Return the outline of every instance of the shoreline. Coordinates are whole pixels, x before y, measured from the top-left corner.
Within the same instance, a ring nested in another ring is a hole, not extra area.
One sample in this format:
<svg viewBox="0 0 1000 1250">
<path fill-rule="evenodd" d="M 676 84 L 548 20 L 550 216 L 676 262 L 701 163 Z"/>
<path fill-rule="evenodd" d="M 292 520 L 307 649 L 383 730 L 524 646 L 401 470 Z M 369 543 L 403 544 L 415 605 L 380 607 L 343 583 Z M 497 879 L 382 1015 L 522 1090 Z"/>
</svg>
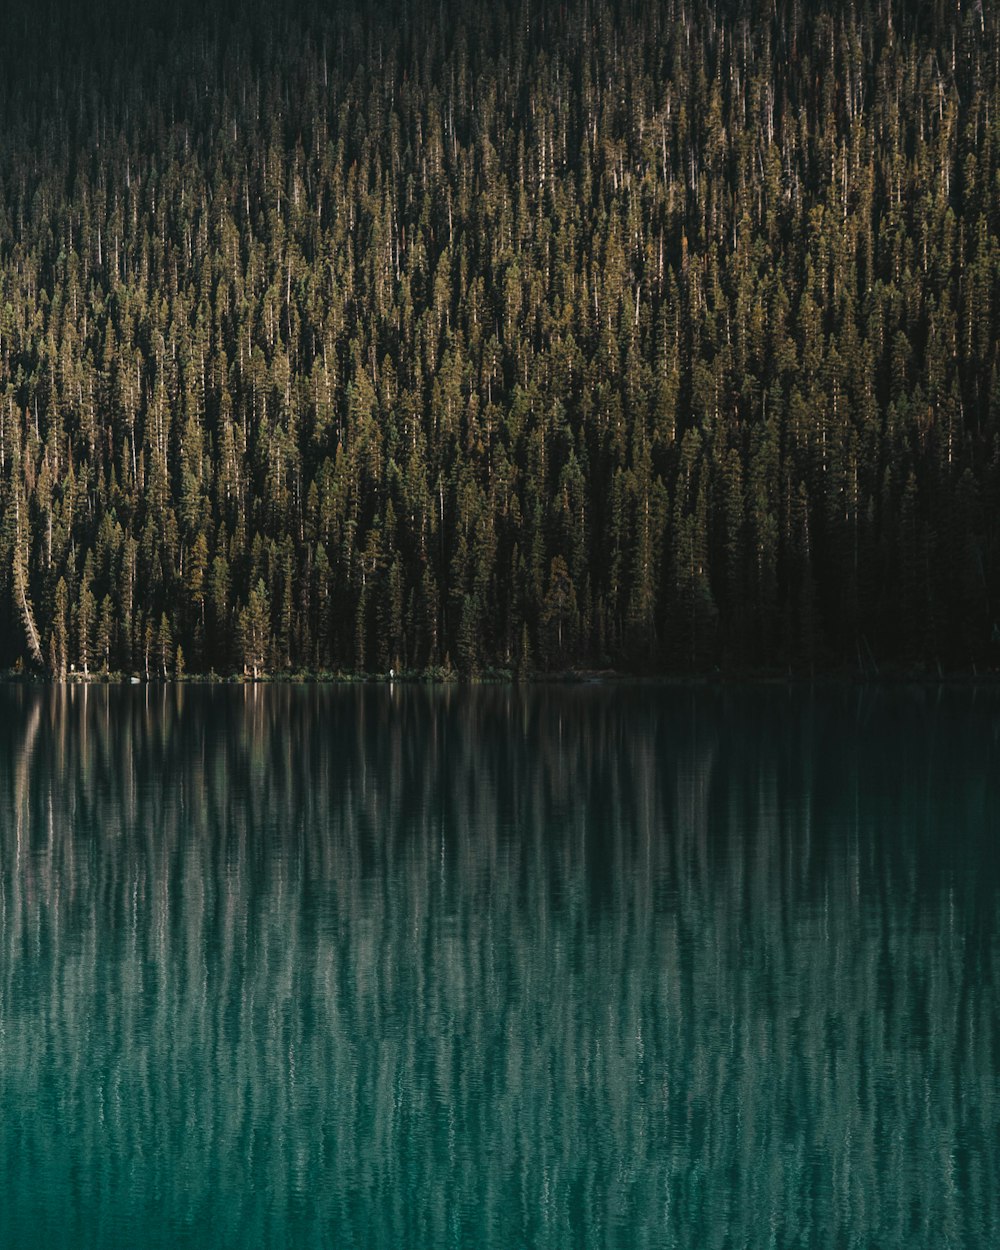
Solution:
<svg viewBox="0 0 1000 1250">
<path fill-rule="evenodd" d="M 318 685 L 495 686 L 589 685 L 689 688 L 752 686 L 851 686 L 868 687 L 891 686 L 987 686 L 1000 684 L 1000 670 L 944 670 L 936 672 L 888 668 L 873 674 L 834 668 L 812 672 L 767 670 L 719 671 L 704 673 L 646 673 L 607 669 L 578 669 L 549 673 L 515 674 L 505 670 L 466 675 L 447 670 L 413 671 L 398 673 L 359 673 L 299 671 L 286 673 L 263 673 L 256 677 L 238 674 L 192 673 L 164 676 L 112 673 L 72 673 L 63 678 L 12 669 L 0 670 L 0 683 L 40 686 L 215 686 Z"/>
</svg>

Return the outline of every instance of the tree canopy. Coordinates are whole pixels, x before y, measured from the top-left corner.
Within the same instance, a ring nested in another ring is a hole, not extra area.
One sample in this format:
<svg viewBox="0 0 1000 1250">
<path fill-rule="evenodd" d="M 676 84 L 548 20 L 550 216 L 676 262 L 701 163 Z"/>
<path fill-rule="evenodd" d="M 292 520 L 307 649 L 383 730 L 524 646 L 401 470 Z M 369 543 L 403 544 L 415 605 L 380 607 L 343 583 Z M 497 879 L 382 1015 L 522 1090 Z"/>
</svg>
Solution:
<svg viewBox="0 0 1000 1250">
<path fill-rule="evenodd" d="M 195 24 L 193 8 L 15 2 L 0 50 L 0 664 L 156 673 L 198 671 L 554 669 L 612 665 L 640 670 L 989 662 L 1000 606 L 1000 15 L 994 5 L 823 0 L 768 3 L 583 2 L 219 5 Z"/>
</svg>

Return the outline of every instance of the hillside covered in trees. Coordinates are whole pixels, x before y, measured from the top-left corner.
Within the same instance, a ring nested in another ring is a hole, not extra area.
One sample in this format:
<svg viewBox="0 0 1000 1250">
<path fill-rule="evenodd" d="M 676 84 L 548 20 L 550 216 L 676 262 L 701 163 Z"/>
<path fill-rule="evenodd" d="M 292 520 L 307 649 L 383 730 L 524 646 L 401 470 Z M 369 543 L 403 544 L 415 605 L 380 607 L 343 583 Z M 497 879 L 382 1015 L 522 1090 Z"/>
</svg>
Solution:
<svg viewBox="0 0 1000 1250">
<path fill-rule="evenodd" d="M 342 670 L 551 670 L 612 665 L 637 671 L 996 664 L 1000 587 L 1000 12 L 989 2 L 645 0 L 298 4 L 176 5 L 138 19 L 128 4 L 12 3 L 0 44 L 0 664 L 128 672 Z"/>
</svg>

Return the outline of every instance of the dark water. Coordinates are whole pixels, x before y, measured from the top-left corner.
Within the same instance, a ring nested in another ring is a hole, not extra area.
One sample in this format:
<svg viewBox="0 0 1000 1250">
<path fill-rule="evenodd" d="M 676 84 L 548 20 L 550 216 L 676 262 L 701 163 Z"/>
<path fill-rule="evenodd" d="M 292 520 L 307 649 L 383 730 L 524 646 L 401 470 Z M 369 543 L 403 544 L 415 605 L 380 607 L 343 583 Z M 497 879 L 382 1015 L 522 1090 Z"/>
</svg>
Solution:
<svg viewBox="0 0 1000 1250">
<path fill-rule="evenodd" d="M 1000 1244 L 1000 859 L 1000 692 L 692 691 L 653 689 L 186 688 L 41 690 L 0 686 L 0 1247 L 158 1247 L 984 1247 Z"/>
</svg>

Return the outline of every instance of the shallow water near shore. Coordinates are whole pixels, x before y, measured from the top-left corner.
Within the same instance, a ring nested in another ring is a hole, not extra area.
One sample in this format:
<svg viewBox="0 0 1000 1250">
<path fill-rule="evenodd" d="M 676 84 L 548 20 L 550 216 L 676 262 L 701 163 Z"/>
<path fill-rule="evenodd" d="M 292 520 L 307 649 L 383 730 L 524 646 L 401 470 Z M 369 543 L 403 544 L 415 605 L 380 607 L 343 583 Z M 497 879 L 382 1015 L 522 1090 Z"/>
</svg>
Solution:
<svg viewBox="0 0 1000 1250">
<path fill-rule="evenodd" d="M 0 685 L 0 1246 L 90 1247 L 989 1246 L 1000 1235 L 1000 690 L 801 688 L 290 686 L 37 687 Z"/>
</svg>

